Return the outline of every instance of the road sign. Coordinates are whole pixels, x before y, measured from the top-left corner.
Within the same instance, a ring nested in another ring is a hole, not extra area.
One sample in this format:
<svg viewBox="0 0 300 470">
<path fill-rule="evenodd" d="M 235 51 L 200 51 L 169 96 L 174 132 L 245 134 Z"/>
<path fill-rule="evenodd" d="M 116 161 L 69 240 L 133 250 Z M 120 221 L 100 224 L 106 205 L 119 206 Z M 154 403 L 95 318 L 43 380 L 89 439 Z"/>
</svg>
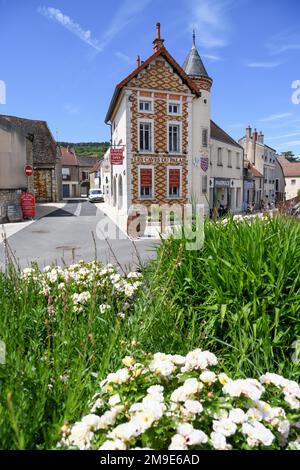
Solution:
<svg viewBox="0 0 300 470">
<path fill-rule="evenodd" d="M 33 172 L 33 167 L 30 165 L 26 165 L 24 168 L 25 175 L 28 177 L 32 176 Z"/>
<path fill-rule="evenodd" d="M 20 197 L 20 203 L 23 215 L 23 218 L 28 219 L 34 218 L 35 216 L 35 197 L 33 193 L 27 192 L 23 192 Z"/>
</svg>

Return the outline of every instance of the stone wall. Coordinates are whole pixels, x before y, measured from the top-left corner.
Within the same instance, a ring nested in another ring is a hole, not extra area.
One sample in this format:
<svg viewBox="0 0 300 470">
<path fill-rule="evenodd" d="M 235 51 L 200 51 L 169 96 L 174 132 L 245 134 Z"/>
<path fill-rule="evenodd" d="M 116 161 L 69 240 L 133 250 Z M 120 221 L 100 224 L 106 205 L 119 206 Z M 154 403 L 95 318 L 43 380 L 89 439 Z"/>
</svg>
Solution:
<svg viewBox="0 0 300 470">
<path fill-rule="evenodd" d="M 11 204 L 18 204 L 19 202 L 21 192 L 20 190 L 12 189 L 0 189 L 0 223 L 4 223 L 8 221 L 7 216 L 7 206 Z"/>
</svg>

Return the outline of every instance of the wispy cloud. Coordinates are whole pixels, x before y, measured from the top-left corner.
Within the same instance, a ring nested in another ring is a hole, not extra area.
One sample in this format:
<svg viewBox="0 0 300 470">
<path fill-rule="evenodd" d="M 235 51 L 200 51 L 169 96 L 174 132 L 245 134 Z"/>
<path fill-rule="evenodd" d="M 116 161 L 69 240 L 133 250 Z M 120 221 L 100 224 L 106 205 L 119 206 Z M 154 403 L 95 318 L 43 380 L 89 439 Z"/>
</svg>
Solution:
<svg viewBox="0 0 300 470">
<path fill-rule="evenodd" d="M 276 121 L 289 117 L 293 115 L 292 113 L 282 113 L 280 114 L 274 114 L 269 116 L 259 120 L 261 121 L 259 122 L 271 122 Z"/>
<path fill-rule="evenodd" d="M 300 131 L 296 131 L 298 132 L 294 132 L 282 135 L 272 137 L 268 137 L 265 139 L 269 141 L 272 140 L 284 139 L 292 137 L 300 136 Z"/>
<path fill-rule="evenodd" d="M 115 56 L 124 62 L 130 65 L 133 65 L 135 61 L 132 58 L 125 54 L 119 51 L 118 51 L 114 53 Z"/>
<path fill-rule="evenodd" d="M 210 49 L 227 46 L 229 42 L 228 36 L 231 29 L 228 17 L 228 11 L 232 4 L 232 0 L 200 0 L 202 1 L 193 2 L 193 26 L 195 27 L 200 44 L 205 48 Z"/>
<path fill-rule="evenodd" d="M 69 114 L 75 114 L 79 113 L 79 107 L 70 103 L 66 103 L 64 106 L 64 110 Z"/>
<path fill-rule="evenodd" d="M 256 68 L 274 68 L 279 66 L 282 65 L 282 62 L 249 62 L 245 64 L 247 66 L 245 67 Z"/>
<path fill-rule="evenodd" d="M 122 30 L 131 22 L 135 19 L 137 15 L 145 9 L 152 0 L 124 0 L 122 3 L 120 8 L 118 9 L 105 30 L 100 39 L 94 38 L 90 30 L 86 30 L 78 23 L 69 16 L 65 14 L 57 8 L 43 6 L 38 8 L 38 12 L 42 15 L 58 23 L 75 35 L 81 40 L 89 45 L 97 52 L 101 52 L 113 39 Z"/>
<path fill-rule="evenodd" d="M 291 51 L 295 51 L 300 50 L 300 36 L 298 32 L 296 34 L 292 34 L 288 32 L 283 31 L 274 36 L 271 39 L 267 45 L 268 48 L 271 54 L 274 55 L 280 54 Z"/>
<path fill-rule="evenodd" d="M 281 144 L 281 148 L 283 145 L 284 147 L 293 146 L 300 146 L 300 140 L 296 140 L 294 141 L 289 141 Z"/>
<path fill-rule="evenodd" d="M 52 20 L 57 22 L 65 28 L 74 34 L 80 39 L 98 51 L 100 51 L 104 48 L 101 45 L 98 40 L 93 38 L 90 30 L 84 30 L 80 25 L 67 15 L 64 14 L 58 9 L 50 7 L 39 7 L 38 12 L 44 16 Z"/>
<path fill-rule="evenodd" d="M 221 57 L 216 55 L 208 54 L 201 54 L 202 57 L 212 61 L 221 61 L 224 59 Z"/>
</svg>

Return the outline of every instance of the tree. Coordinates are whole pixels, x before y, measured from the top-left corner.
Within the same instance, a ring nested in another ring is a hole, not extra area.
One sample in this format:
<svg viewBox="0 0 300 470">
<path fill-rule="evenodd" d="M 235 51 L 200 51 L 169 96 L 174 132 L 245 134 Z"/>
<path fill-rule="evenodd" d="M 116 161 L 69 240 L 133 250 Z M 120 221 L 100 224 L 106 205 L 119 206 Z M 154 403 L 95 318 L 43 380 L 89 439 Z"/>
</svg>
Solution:
<svg viewBox="0 0 300 470">
<path fill-rule="evenodd" d="M 291 151 L 285 151 L 287 152 L 282 152 L 282 156 L 284 156 L 288 161 L 292 163 L 295 162 L 300 162 L 300 157 L 295 156 L 293 152 Z"/>
</svg>

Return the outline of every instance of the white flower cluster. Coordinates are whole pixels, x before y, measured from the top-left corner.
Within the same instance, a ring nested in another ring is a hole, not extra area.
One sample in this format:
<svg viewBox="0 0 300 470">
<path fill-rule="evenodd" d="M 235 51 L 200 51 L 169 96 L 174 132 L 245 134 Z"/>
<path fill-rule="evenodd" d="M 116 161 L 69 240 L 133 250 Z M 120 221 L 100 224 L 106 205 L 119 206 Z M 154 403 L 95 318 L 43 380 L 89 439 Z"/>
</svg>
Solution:
<svg viewBox="0 0 300 470">
<path fill-rule="evenodd" d="M 210 366 L 217 366 L 217 357 L 208 351 L 197 349 L 184 356 L 159 353 L 143 356 L 140 362 L 129 356 L 123 359 L 123 367 L 100 382 L 100 388 L 89 405 L 90 413 L 70 428 L 63 427 L 63 436 L 58 445 L 67 448 L 113 450 L 135 449 L 139 448 L 176 450 L 203 449 L 229 450 L 234 449 L 299 449 L 299 415 L 294 412 L 296 401 L 299 397 L 299 384 L 275 374 L 265 374 L 258 380 L 248 378 L 233 380 L 224 373 L 217 373 L 209 369 Z M 268 401 L 261 400 L 265 393 L 268 397 Z"/>
<path fill-rule="evenodd" d="M 97 261 L 87 263 L 80 261 L 79 263 L 70 265 L 69 267 L 51 266 L 46 266 L 42 272 L 36 267 L 25 268 L 20 276 L 27 282 L 34 282 L 39 290 L 47 299 L 51 298 L 51 314 L 55 310 L 54 305 L 56 302 L 65 303 L 67 298 L 71 298 L 74 312 L 82 312 L 85 306 L 88 305 L 92 298 L 99 301 L 99 311 L 102 315 L 107 311 L 112 310 L 113 306 L 111 305 L 112 299 L 115 306 L 119 301 L 118 308 L 118 312 L 121 310 L 119 318 L 123 319 L 126 315 L 123 311 L 130 306 L 129 302 L 142 284 L 142 274 L 137 272 L 131 272 L 126 275 L 120 275 L 112 264 L 109 264 L 104 267 Z"/>
</svg>

